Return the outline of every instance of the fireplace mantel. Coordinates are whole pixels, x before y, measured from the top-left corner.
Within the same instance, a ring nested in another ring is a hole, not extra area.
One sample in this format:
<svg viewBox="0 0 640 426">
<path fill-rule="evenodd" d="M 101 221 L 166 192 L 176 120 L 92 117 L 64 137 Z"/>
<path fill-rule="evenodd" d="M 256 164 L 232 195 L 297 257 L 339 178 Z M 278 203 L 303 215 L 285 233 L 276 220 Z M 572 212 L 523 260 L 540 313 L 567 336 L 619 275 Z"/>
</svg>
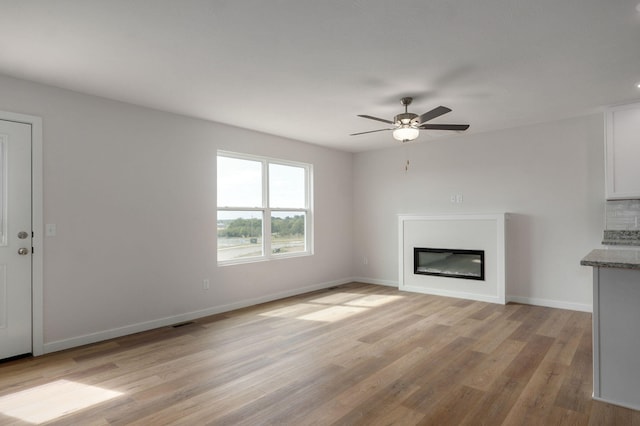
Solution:
<svg viewBox="0 0 640 426">
<path fill-rule="evenodd" d="M 505 304 L 505 221 L 508 215 L 504 213 L 486 214 L 428 215 L 399 215 L 399 289 L 401 290 Z M 414 251 L 415 247 L 425 247 L 444 248 L 454 250 L 482 250 L 485 254 L 485 274 L 482 280 L 474 280 L 419 274 L 414 273 Z"/>
</svg>

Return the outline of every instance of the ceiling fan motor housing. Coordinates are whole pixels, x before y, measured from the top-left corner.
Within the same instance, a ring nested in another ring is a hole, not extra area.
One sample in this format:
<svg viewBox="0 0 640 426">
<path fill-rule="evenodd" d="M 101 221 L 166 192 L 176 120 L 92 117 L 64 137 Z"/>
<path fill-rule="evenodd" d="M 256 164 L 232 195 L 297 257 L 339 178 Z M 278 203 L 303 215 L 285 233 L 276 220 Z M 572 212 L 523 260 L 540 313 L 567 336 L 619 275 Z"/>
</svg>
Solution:
<svg viewBox="0 0 640 426">
<path fill-rule="evenodd" d="M 396 115 L 394 118 L 394 124 L 399 126 L 400 125 L 407 125 L 409 124 L 418 126 L 418 120 L 417 122 L 418 115 L 413 113 L 403 113 Z"/>
</svg>

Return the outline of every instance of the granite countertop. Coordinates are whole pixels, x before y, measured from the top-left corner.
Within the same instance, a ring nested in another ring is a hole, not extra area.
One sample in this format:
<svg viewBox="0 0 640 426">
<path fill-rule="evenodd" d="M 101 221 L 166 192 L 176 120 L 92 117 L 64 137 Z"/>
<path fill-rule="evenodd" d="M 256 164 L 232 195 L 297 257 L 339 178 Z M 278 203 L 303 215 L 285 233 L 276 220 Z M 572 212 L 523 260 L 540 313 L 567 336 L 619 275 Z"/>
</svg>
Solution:
<svg viewBox="0 0 640 426">
<path fill-rule="evenodd" d="M 615 268 L 626 269 L 636 269 L 640 270 L 640 249 L 595 249 L 581 260 L 580 264 L 584 266 Z"/>
</svg>

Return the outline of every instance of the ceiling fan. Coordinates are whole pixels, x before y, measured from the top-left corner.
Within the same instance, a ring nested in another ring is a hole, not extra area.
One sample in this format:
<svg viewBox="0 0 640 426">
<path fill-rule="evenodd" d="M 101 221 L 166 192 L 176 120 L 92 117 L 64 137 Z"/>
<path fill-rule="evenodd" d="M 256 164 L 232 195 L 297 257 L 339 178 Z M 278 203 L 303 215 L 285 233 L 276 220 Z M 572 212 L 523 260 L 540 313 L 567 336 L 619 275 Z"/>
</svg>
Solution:
<svg viewBox="0 0 640 426">
<path fill-rule="evenodd" d="M 419 130 L 440 130 L 463 131 L 469 128 L 469 124 L 425 124 L 429 121 L 442 115 L 452 111 L 451 109 L 443 106 L 437 107 L 419 116 L 416 114 L 408 112 L 408 107 L 413 101 L 413 97 L 403 97 L 400 102 L 405 108 L 405 112 L 395 116 L 393 121 L 367 115 L 357 115 L 360 117 L 383 122 L 393 125 L 395 127 L 355 133 L 351 134 L 350 136 L 360 135 L 369 133 L 392 130 L 394 139 L 404 142 L 415 140 L 419 135 Z"/>
</svg>

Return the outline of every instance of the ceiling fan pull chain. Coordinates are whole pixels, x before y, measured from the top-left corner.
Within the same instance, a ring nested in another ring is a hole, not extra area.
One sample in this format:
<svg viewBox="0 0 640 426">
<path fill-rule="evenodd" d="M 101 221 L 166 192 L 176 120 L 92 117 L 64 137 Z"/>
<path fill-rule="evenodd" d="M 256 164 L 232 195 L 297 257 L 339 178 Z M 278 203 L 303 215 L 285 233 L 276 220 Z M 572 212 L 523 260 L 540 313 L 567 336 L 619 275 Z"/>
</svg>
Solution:
<svg viewBox="0 0 640 426">
<path fill-rule="evenodd" d="M 409 169 L 410 164 L 409 155 L 409 147 L 406 145 L 404 145 L 404 152 L 406 160 L 405 165 L 405 174 L 407 174 Z"/>
</svg>

